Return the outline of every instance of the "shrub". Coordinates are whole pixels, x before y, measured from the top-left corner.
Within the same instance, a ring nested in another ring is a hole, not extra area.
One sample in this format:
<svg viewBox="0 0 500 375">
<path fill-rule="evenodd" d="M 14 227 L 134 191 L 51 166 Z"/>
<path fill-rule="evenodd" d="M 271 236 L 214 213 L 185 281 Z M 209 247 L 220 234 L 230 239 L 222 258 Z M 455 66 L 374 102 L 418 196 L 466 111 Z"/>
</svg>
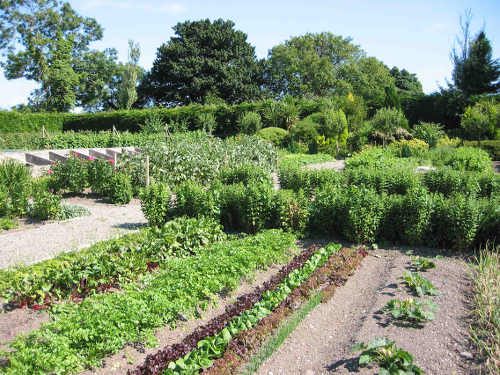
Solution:
<svg viewBox="0 0 500 375">
<path fill-rule="evenodd" d="M 475 140 L 479 140 L 487 138 L 493 138 L 495 135 L 495 130 L 498 125 L 500 117 L 499 110 L 500 112 L 500 105 L 498 105 L 492 100 L 484 100 L 477 102 L 473 107 L 467 107 L 461 119 L 461 125 L 469 139 Z"/>
<path fill-rule="evenodd" d="M 140 128 L 141 132 L 148 134 L 153 134 L 164 133 L 166 129 L 166 124 L 162 119 L 158 113 L 159 112 L 152 111 L 146 119 L 144 123 L 145 124 L 140 125 Z"/>
<path fill-rule="evenodd" d="M 316 117 L 316 113 L 303 119 L 296 124 L 291 130 L 291 138 L 296 141 L 304 143 L 310 145 L 316 142 L 316 139 L 320 134 L 318 130 L 321 125 L 315 121 Z"/>
<path fill-rule="evenodd" d="M 388 141 L 394 140 L 395 135 L 397 130 L 401 128 L 406 130 L 408 127 L 408 122 L 404 115 L 402 111 L 394 108 L 381 108 L 376 112 L 371 121 L 373 130 L 378 132 L 381 136 L 384 144 Z"/>
<path fill-rule="evenodd" d="M 436 146 L 439 147 L 457 147 L 460 143 L 461 142 L 460 138 L 457 137 L 453 138 L 449 138 L 448 136 L 444 136 L 444 137 L 439 139 Z"/>
<path fill-rule="evenodd" d="M 493 197 L 500 196 L 500 174 L 490 173 L 486 173 L 479 175 L 477 180 L 479 187 L 479 192 L 480 196 L 485 197 Z"/>
<path fill-rule="evenodd" d="M 377 194 L 374 190 L 363 188 L 353 187 L 345 189 L 340 205 L 342 214 L 345 220 L 343 224 L 342 232 L 348 240 L 358 243 L 371 243 L 375 242 L 379 231 L 382 218 L 384 214 L 384 196 Z"/>
<path fill-rule="evenodd" d="M 104 196 L 108 195 L 109 185 L 111 179 L 113 175 L 114 169 L 114 165 L 107 160 L 95 159 L 87 163 L 88 182 L 92 192 L 100 195 Z"/>
<path fill-rule="evenodd" d="M 208 217 L 218 219 L 220 218 L 220 205 L 219 196 L 220 192 L 218 188 L 205 189 L 202 185 L 195 182 L 188 181 L 176 188 L 176 206 L 175 210 L 176 216 L 201 217 Z"/>
<path fill-rule="evenodd" d="M 61 212 L 58 218 L 58 220 L 66 220 L 71 219 L 77 217 L 86 216 L 90 216 L 91 212 L 86 208 L 81 206 L 75 205 L 62 204 L 61 207 Z"/>
<path fill-rule="evenodd" d="M 455 193 L 476 194 L 480 188 L 477 176 L 460 171 L 454 170 L 448 167 L 447 167 L 427 172 L 423 177 L 423 181 L 425 185 L 430 192 L 440 193 L 446 196 L 449 196 Z"/>
<path fill-rule="evenodd" d="M 414 173 L 412 169 L 397 167 L 392 168 L 382 168 L 378 169 L 358 168 L 353 168 L 349 169 L 344 173 L 346 180 L 349 185 L 364 186 L 375 190 L 380 193 L 384 192 L 390 194 L 404 194 L 409 190 L 418 186 L 421 184 L 418 176 Z"/>
<path fill-rule="evenodd" d="M 62 210 L 61 201 L 61 197 L 55 194 L 45 191 L 40 192 L 36 192 L 33 198 L 32 208 L 30 214 L 31 217 L 41 220 L 58 219 L 61 217 Z"/>
<path fill-rule="evenodd" d="M 24 165 L 15 161 L 5 161 L 0 163 L 0 186 L 3 186 L 8 195 L 8 206 L 11 213 L 15 215 L 25 215 L 28 211 L 28 202 L 31 192 L 31 174 L 28 168 Z"/>
<path fill-rule="evenodd" d="M 498 245 L 500 240 L 500 200 L 497 195 L 497 199 L 485 200 L 481 202 L 481 216 L 474 244 L 477 247 L 484 246 L 488 244 Z"/>
<path fill-rule="evenodd" d="M 465 250 L 470 247 L 474 239 L 479 226 L 480 216 L 479 204 L 475 198 L 462 194 L 456 194 L 447 199 L 440 195 L 436 195 L 434 209 L 431 219 L 431 227 L 432 231 L 429 235 L 428 241 L 439 247 L 447 247 L 459 250 Z"/>
<path fill-rule="evenodd" d="M 393 150 L 395 155 L 399 157 L 421 157 L 425 155 L 429 149 L 429 145 L 425 142 L 421 140 L 417 139 L 411 140 L 402 140 L 394 142 L 390 144 L 389 148 Z"/>
<path fill-rule="evenodd" d="M 285 145 L 288 134 L 286 130 L 276 127 L 268 127 L 257 131 L 256 136 L 261 138 L 267 141 L 272 143 L 275 147 L 282 147 Z"/>
<path fill-rule="evenodd" d="M 118 173 L 113 173 L 106 188 L 107 195 L 113 204 L 126 204 L 130 202 L 133 196 L 133 191 L 131 182 L 129 176 L 123 173 L 117 172 Z"/>
<path fill-rule="evenodd" d="M 305 169 L 295 166 L 290 166 L 288 167 L 281 167 L 279 170 L 279 177 L 281 188 L 286 189 L 290 189 L 296 192 L 302 189 L 306 194 L 310 195 L 319 187 L 325 184 L 331 184 L 340 185 L 344 183 L 344 174 L 328 169 Z"/>
<path fill-rule="evenodd" d="M 271 222 L 274 203 L 274 191 L 272 185 L 265 183 L 251 183 L 246 187 L 244 199 L 242 203 L 242 210 L 243 214 L 242 219 L 242 225 L 245 232 L 253 234 L 269 226 Z"/>
<path fill-rule="evenodd" d="M 201 129 L 209 134 L 211 134 L 215 131 L 217 124 L 214 114 L 210 113 L 200 113 L 197 117 L 197 129 Z"/>
<path fill-rule="evenodd" d="M 417 188 L 409 190 L 407 194 L 403 196 L 401 203 L 400 225 L 401 229 L 400 238 L 403 243 L 414 245 L 423 243 L 429 230 L 434 204 L 432 197 L 424 188 Z"/>
<path fill-rule="evenodd" d="M 221 186 L 220 197 L 221 222 L 226 231 L 243 231 L 244 201 L 245 203 L 246 190 L 242 183 L 237 184 Z"/>
<path fill-rule="evenodd" d="M 321 131 L 325 137 L 334 139 L 336 145 L 337 153 L 339 152 L 339 146 L 345 147 L 347 142 L 348 134 L 348 126 L 347 119 L 344 112 L 340 109 L 336 110 L 332 109 L 326 109 L 322 114 L 323 119 L 321 129 Z"/>
<path fill-rule="evenodd" d="M 87 162 L 75 156 L 71 156 L 63 163 L 58 161 L 54 163 L 48 171 L 52 180 L 49 183 L 49 187 L 57 192 L 64 191 L 77 194 L 83 192 L 88 185 L 88 173 Z"/>
<path fill-rule="evenodd" d="M 220 173 L 220 179 L 223 184 L 233 184 L 240 183 L 247 184 L 251 181 L 255 181 L 263 183 L 271 183 L 271 177 L 269 173 L 250 164 L 244 164 L 239 166 L 233 167 L 227 167 L 221 168 Z"/>
<path fill-rule="evenodd" d="M 402 217 L 405 215 L 403 201 L 404 195 L 393 194 L 391 195 L 387 195 L 384 200 L 384 215 L 381 220 L 379 233 L 381 238 L 389 241 L 396 242 L 401 240 L 401 234 L 404 230 Z"/>
<path fill-rule="evenodd" d="M 162 183 L 156 183 L 150 185 L 150 186 L 141 190 L 140 194 L 141 208 L 150 226 L 160 226 L 167 222 L 172 217 L 173 209 L 171 201 L 172 199 L 172 193 L 166 184 Z"/>
<path fill-rule="evenodd" d="M 413 136 L 418 139 L 423 141 L 429 145 L 429 147 L 433 148 L 437 146 L 439 139 L 443 138 L 445 135 L 443 128 L 441 124 L 424 122 L 421 122 L 413 127 L 412 132 Z"/>
<path fill-rule="evenodd" d="M 275 200 L 275 207 L 276 227 L 281 228 L 286 231 L 301 233 L 303 234 L 307 225 L 309 217 L 309 210 L 310 200 L 301 189 L 296 193 L 291 190 L 281 190 L 277 192 Z"/>
<path fill-rule="evenodd" d="M 500 140 L 484 140 L 479 144 L 481 145 L 477 145 L 477 142 L 468 141 L 464 142 L 464 145 L 467 146 L 479 147 L 489 153 L 491 159 L 494 160 L 500 160 Z"/>
<path fill-rule="evenodd" d="M 449 148 L 439 147 L 429 152 L 429 156 L 435 165 L 445 165 L 457 170 L 480 172 L 487 172 L 491 171 L 492 165 L 490 157 L 486 151 L 472 147 L 467 147 Z"/>
<path fill-rule="evenodd" d="M 239 120 L 240 131 L 246 134 L 254 134 L 259 131 L 262 127 L 262 123 L 260 114 L 256 112 L 246 112 Z"/>
</svg>

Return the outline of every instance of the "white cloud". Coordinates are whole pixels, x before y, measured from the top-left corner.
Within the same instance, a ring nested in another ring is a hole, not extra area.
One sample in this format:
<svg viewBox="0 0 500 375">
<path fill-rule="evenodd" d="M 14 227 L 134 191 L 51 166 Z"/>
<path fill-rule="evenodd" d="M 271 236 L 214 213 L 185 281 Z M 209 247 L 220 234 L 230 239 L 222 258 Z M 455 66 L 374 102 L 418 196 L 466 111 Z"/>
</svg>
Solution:
<svg viewBox="0 0 500 375">
<path fill-rule="evenodd" d="M 167 13 L 171 15 L 177 15 L 183 13 L 187 11 L 186 7 L 182 4 L 178 2 L 174 2 L 160 5 L 155 3 L 154 1 L 145 1 L 123 0 L 89 0 L 84 3 L 83 7 L 87 9 L 94 8 L 128 9 L 145 10 L 149 10 L 157 12 L 162 12 Z"/>
</svg>

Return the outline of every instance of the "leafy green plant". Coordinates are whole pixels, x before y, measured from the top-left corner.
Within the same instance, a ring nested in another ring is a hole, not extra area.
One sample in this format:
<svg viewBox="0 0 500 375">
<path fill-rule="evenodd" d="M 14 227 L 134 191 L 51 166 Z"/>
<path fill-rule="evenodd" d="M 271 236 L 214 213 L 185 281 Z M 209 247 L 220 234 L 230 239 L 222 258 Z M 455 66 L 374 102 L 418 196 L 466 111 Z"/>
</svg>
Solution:
<svg viewBox="0 0 500 375">
<path fill-rule="evenodd" d="M 58 220 L 66 220 L 71 219 L 77 217 L 86 216 L 90 216 L 91 212 L 86 208 L 81 206 L 65 204 L 63 204 L 65 203 L 61 204 L 61 211 Z"/>
<path fill-rule="evenodd" d="M 61 196 L 45 191 L 42 192 L 37 192 L 34 197 L 30 214 L 31 217 L 41 220 L 58 219 L 61 215 L 62 211 L 61 202 Z"/>
<path fill-rule="evenodd" d="M 422 140 L 428 144 L 430 148 L 436 147 L 439 139 L 443 138 L 445 135 L 443 128 L 441 124 L 426 122 L 421 122 L 413 126 L 412 132 L 413 136 L 418 139 Z"/>
<path fill-rule="evenodd" d="M 421 297 L 425 295 L 433 296 L 438 295 L 437 289 L 428 279 L 424 278 L 417 273 L 413 272 L 407 272 L 405 271 L 399 279 L 404 281 L 413 293 Z"/>
<path fill-rule="evenodd" d="M 116 172 L 118 173 L 113 173 L 109 181 L 106 189 L 107 191 L 107 195 L 110 199 L 112 203 L 117 204 L 126 204 L 130 202 L 133 196 L 133 191 L 131 182 L 129 176 L 120 172 Z"/>
<path fill-rule="evenodd" d="M 204 188 L 204 186 L 195 182 L 188 181 L 179 186 L 175 191 L 176 193 L 176 199 L 175 212 L 177 216 L 202 217 L 202 216 L 216 218 L 220 218 L 220 213 L 219 190 L 214 188 L 208 189 Z"/>
<path fill-rule="evenodd" d="M 301 189 L 296 193 L 290 190 L 282 190 L 278 191 L 275 200 L 275 208 L 274 208 L 277 221 L 276 226 L 285 230 L 303 234 L 307 226 L 310 212 L 309 211 L 310 201 Z"/>
<path fill-rule="evenodd" d="M 166 184 L 162 183 L 155 183 L 157 184 L 152 184 L 148 187 L 141 190 L 140 194 L 141 208 L 150 226 L 159 226 L 167 222 L 171 218 L 173 214 L 172 193 Z"/>
<path fill-rule="evenodd" d="M 240 183 L 247 184 L 251 181 L 265 183 L 271 183 L 271 176 L 267 171 L 257 168 L 251 164 L 243 164 L 238 166 L 232 167 L 227 167 L 221 168 L 220 173 L 220 181 L 225 184 L 233 184 Z"/>
<path fill-rule="evenodd" d="M 281 147 L 285 146 L 286 141 L 288 133 L 287 131 L 281 128 L 277 127 L 267 127 L 260 130 L 256 133 L 256 136 L 262 139 L 271 143 L 277 147 Z"/>
<path fill-rule="evenodd" d="M 434 269 L 436 267 L 435 263 L 431 261 L 426 258 L 418 256 L 413 256 L 409 259 L 411 259 L 412 267 L 417 271 L 421 272 L 421 271 L 425 272 L 430 269 Z"/>
<path fill-rule="evenodd" d="M 428 321 L 432 321 L 434 318 L 434 312 L 424 309 L 424 306 L 428 306 L 431 310 L 435 310 L 437 308 L 435 304 L 430 301 L 421 302 L 412 298 L 408 298 L 404 300 L 393 299 L 387 303 L 383 310 L 390 312 L 393 318 L 399 320 L 405 320 L 414 323 L 422 323 Z"/>
<path fill-rule="evenodd" d="M 262 123 L 260 114 L 256 112 L 246 112 L 239 120 L 240 131 L 246 134 L 254 134 L 259 131 L 262 127 Z"/>
<path fill-rule="evenodd" d="M 359 343 L 352 348 L 353 352 L 362 350 L 358 363 L 360 367 L 364 367 L 374 363 L 380 367 L 379 375 L 399 375 L 403 374 L 410 375 L 419 375 L 424 373 L 420 368 L 413 364 L 413 356 L 409 353 L 397 347 L 394 341 L 387 338 L 376 338 L 367 344 L 363 343 Z"/>
<path fill-rule="evenodd" d="M 0 183 L 3 187 L 3 190 L 7 192 L 7 204 L 3 203 L 4 210 L 8 210 L 10 214 L 22 216 L 28 212 L 28 202 L 31 192 L 31 174 L 28 168 L 24 165 L 15 161 L 4 161 L 0 163 Z"/>
<path fill-rule="evenodd" d="M 51 178 L 49 182 L 49 187 L 55 191 L 55 192 L 64 191 L 77 194 L 83 192 L 88 185 L 88 173 L 87 162 L 75 156 L 71 156 L 63 163 L 58 161 L 54 163 L 48 171 Z"/>
<path fill-rule="evenodd" d="M 5 217 L 0 217 L 0 231 L 5 230 L 14 229 L 18 227 L 19 226 L 13 219 Z"/>
<path fill-rule="evenodd" d="M 108 187 L 114 171 L 114 165 L 107 160 L 98 159 L 94 159 L 87 164 L 88 181 L 92 192 L 98 194 L 102 196 L 108 196 Z"/>
</svg>

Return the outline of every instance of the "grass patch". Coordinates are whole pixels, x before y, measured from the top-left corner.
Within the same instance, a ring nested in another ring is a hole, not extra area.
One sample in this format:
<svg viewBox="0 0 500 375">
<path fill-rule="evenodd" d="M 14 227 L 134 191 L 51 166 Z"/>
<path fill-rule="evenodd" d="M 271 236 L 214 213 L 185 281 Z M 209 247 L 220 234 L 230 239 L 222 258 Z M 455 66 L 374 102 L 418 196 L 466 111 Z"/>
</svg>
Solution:
<svg viewBox="0 0 500 375">
<path fill-rule="evenodd" d="M 268 340 L 261 348 L 258 352 L 249 362 L 242 374 L 247 375 L 253 374 L 257 371 L 264 361 L 268 359 L 281 345 L 284 341 L 296 328 L 301 321 L 316 307 L 321 303 L 322 298 L 321 293 L 317 293 L 310 298 L 307 302 L 302 305 L 300 309 L 293 314 L 287 321 L 282 324 L 273 337 Z"/>
<path fill-rule="evenodd" d="M 493 248 L 487 246 L 480 251 L 476 259 L 477 263 L 474 274 L 473 281 L 473 307 L 474 323 L 471 327 L 471 337 L 484 360 L 484 369 L 486 373 L 500 373 L 500 251 L 500 247 Z"/>
<path fill-rule="evenodd" d="M 281 167 L 285 168 L 290 167 L 299 167 L 304 166 L 309 164 L 313 164 L 327 162 L 336 160 L 334 157 L 328 154 L 320 154 L 322 153 L 314 154 L 303 154 L 299 153 L 295 154 L 280 154 L 279 163 Z"/>
</svg>

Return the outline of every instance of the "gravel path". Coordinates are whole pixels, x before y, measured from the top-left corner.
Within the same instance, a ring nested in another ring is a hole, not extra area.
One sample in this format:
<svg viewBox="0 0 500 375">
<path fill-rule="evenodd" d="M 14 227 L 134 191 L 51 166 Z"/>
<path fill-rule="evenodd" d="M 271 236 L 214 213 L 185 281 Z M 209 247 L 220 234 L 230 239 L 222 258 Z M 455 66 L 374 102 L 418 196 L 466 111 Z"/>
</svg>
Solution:
<svg viewBox="0 0 500 375">
<path fill-rule="evenodd" d="M 306 169 L 333 169 L 337 171 L 342 171 L 345 167 L 345 160 L 335 160 L 335 161 L 320 163 L 314 164 L 310 164 L 305 166 Z"/>
<path fill-rule="evenodd" d="M 30 226 L 16 230 L 10 230 L 0 234 L 0 269 L 19 264 L 30 264 L 51 258 L 63 252 L 82 249 L 97 241 L 108 239 L 135 230 L 147 222 L 142 214 L 139 201 L 135 200 L 124 206 L 120 206 L 104 203 L 100 200 L 89 198 L 70 198 L 64 200 L 66 203 L 83 206 L 89 209 L 91 216 L 80 217 L 61 222 L 53 222 L 36 226 Z"/>
<path fill-rule="evenodd" d="M 397 345 L 413 354 L 417 365 L 423 369 L 426 374 L 451 374 L 460 375 L 471 374 L 469 364 L 459 354 L 467 352 L 466 325 L 467 308 L 464 299 L 468 287 L 467 268 L 463 262 L 449 258 L 436 260 L 437 268 L 425 274 L 439 290 L 440 296 L 432 298 L 439 308 L 435 320 L 426 324 L 424 328 L 411 328 L 387 324 L 387 316 L 376 313 L 390 300 L 396 298 L 405 299 L 408 295 L 406 288 L 397 280 L 402 274 L 408 264 L 409 257 L 397 251 L 378 250 L 364 260 L 362 266 L 348 281 L 345 286 L 338 289 L 332 299 L 327 303 L 320 305 L 305 318 L 277 351 L 264 363 L 257 373 L 261 375 L 296 374 L 310 375 L 329 374 L 348 374 L 356 370 L 357 353 L 351 353 L 351 347 L 359 341 L 367 342 L 376 337 L 388 337 L 396 341 Z M 359 369 L 359 374 L 374 374 L 376 369 Z"/>
</svg>

